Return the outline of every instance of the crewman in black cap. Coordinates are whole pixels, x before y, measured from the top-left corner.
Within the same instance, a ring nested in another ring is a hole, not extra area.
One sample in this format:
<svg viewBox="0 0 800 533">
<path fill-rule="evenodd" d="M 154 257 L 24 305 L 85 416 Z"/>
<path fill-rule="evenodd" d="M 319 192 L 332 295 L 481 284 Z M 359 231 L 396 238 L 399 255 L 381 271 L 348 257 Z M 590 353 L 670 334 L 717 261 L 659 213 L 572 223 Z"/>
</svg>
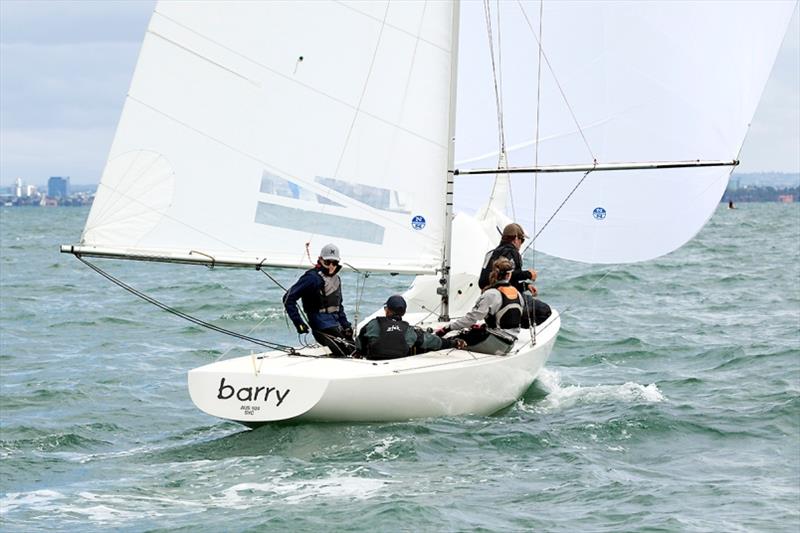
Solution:
<svg viewBox="0 0 800 533">
<path fill-rule="evenodd" d="M 382 360 L 393 359 L 426 352 L 452 348 L 463 349 L 466 343 L 461 339 L 444 339 L 418 328 L 413 327 L 402 319 L 407 309 L 407 305 L 403 297 L 399 295 L 390 296 L 384 306 L 385 316 L 372 319 L 361 329 L 356 340 L 357 350 L 360 355 L 371 360 Z"/>
</svg>

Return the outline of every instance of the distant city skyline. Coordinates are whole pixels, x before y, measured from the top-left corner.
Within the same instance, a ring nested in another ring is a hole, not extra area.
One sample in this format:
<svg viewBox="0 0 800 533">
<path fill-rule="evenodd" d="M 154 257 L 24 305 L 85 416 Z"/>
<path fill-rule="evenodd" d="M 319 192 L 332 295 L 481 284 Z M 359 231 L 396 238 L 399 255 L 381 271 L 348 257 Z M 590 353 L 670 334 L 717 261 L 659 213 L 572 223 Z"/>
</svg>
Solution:
<svg viewBox="0 0 800 533">
<path fill-rule="evenodd" d="M 136 60 L 155 1 L 47 0 L 36 1 L 2 0 L 0 4 L 0 187 L 10 187 L 18 177 L 29 184 L 45 184 L 50 176 L 71 176 L 72 184 L 96 184 L 100 178 L 133 72 Z M 740 157 L 742 163 L 736 172 L 800 172 L 800 17 L 796 6 L 794 15 L 754 118 Z"/>
</svg>

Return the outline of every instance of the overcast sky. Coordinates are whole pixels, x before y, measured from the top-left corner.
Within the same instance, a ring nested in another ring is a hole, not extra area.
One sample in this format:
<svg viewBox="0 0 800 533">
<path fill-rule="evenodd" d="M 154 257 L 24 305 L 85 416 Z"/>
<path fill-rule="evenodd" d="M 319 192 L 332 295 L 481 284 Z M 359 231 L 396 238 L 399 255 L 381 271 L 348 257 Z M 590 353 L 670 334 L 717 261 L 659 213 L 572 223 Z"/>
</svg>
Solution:
<svg viewBox="0 0 800 533">
<path fill-rule="evenodd" d="M 26 183 L 43 184 L 53 175 L 70 176 L 73 184 L 97 183 L 108 153 L 147 24 L 154 6 L 154 0 L 0 0 L 0 186 L 7 186 L 20 176 Z M 737 172 L 771 171 L 800 172 L 800 17 L 796 8 L 789 30 L 753 122 L 741 156 L 742 163 Z"/>
</svg>

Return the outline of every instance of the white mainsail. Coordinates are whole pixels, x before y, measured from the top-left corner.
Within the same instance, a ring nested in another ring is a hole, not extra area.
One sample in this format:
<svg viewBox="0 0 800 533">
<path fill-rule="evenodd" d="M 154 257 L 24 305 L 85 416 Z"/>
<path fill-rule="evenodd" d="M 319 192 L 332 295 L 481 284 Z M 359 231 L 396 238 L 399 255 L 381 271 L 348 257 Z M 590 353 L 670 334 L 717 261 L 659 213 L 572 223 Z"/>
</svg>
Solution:
<svg viewBox="0 0 800 533">
<path fill-rule="evenodd" d="M 138 258 L 213 258 L 215 263 L 309 266 L 305 243 L 309 243 L 311 260 L 325 242 L 337 242 L 347 263 L 361 270 L 428 273 L 441 266 L 448 161 L 452 4 L 448 2 L 160 2 L 152 16 L 105 171 L 79 247 L 82 252 Z"/>
<path fill-rule="evenodd" d="M 509 166 L 566 165 L 622 162 L 736 160 L 796 4 L 792 1 L 578 2 L 560 1 L 542 2 L 542 61 L 538 161 L 534 149 L 537 119 L 537 79 L 540 2 L 491 2 L 493 21 L 500 20 L 494 31 L 496 59 L 501 63 L 505 133 Z M 672 251 L 691 239 L 712 215 L 727 185 L 731 167 L 592 172 L 558 210 L 584 173 L 539 174 L 535 201 L 533 175 L 515 175 L 511 181 L 515 217 L 532 235 L 558 212 L 536 241 L 536 250 L 564 258 L 595 263 L 616 263 L 646 260 Z M 466 1 L 462 6 L 457 154 L 458 167 L 494 167 L 498 156 L 486 147 L 497 147 L 497 118 L 492 86 L 485 73 L 489 60 L 483 5 Z M 472 175 L 456 178 L 456 207 L 471 210 L 481 207 L 492 186 L 490 180 Z"/>
</svg>

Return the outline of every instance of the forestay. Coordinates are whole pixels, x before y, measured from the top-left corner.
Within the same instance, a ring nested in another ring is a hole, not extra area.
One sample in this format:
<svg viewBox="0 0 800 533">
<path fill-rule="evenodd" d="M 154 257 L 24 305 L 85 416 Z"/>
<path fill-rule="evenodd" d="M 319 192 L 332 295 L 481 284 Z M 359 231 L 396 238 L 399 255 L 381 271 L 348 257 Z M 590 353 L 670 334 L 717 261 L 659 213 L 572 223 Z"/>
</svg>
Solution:
<svg viewBox="0 0 800 533">
<path fill-rule="evenodd" d="M 77 252 L 133 258 L 212 261 L 218 264 L 309 265 L 305 244 L 309 242 L 312 261 L 320 247 L 331 240 L 340 246 L 344 260 L 355 268 L 379 271 L 431 273 L 442 264 L 448 146 L 452 5 L 447 2 L 174 2 L 160 0 L 153 14 L 103 176 Z"/>
<path fill-rule="evenodd" d="M 545 1 L 542 5 L 542 62 L 538 162 L 535 155 L 539 18 L 540 1 L 492 4 L 496 60 L 501 65 L 505 132 L 509 166 L 568 165 L 597 163 L 736 159 L 794 9 L 795 2 L 591 2 Z M 583 177 L 583 173 L 539 175 L 536 199 L 532 174 L 513 177 L 514 217 L 532 234 L 556 214 L 537 240 L 535 249 L 568 259 L 599 263 L 642 261 L 670 252 L 691 239 L 713 213 L 727 185 L 732 167 L 592 172 L 558 211 L 560 205 Z M 491 78 L 486 75 L 490 60 L 486 39 L 467 38 L 486 33 L 483 5 L 467 2 L 462 5 L 461 45 L 459 70 L 457 167 L 490 167 L 497 163 L 497 155 L 486 148 L 497 145 L 497 120 Z M 470 210 L 481 206 L 491 187 L 490 179 L 460 175 L 456 181 L 456 207 Z"/>
</svg>

